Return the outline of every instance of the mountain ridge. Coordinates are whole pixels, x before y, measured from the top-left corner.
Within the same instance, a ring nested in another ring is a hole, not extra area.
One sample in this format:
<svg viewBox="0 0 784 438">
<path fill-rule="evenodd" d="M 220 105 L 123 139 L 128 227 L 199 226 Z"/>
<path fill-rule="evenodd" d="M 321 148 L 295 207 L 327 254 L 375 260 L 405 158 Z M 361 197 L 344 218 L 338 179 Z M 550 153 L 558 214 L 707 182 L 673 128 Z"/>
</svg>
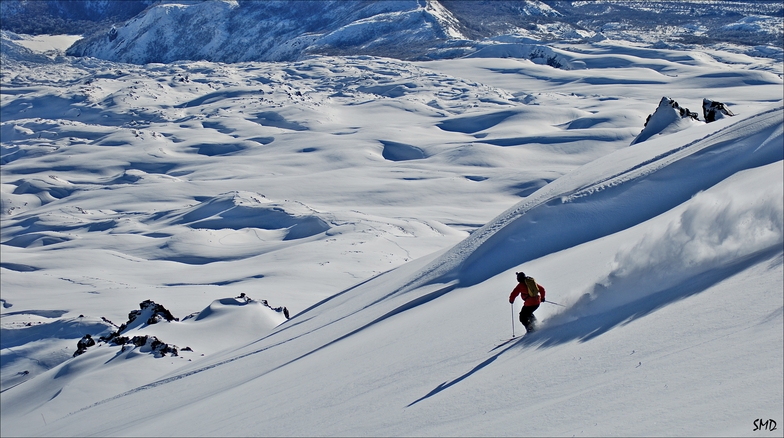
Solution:
<svg viewBox="0 0 784 438">
<path fill-rule="evenodd" d="M 186 2 L 137 0 L 110 7 L 99 1 L 83 2 L 79 8 L 61 0 L 46 0 L 34 8 L 19 0 L 3 1 L 4 30 L 18 32 L 36 30 L 18 23 L 36 22 L 36 15 L 67 22 L 81 23 L 93 15 L 96 24 L 84 25 L 78 31 L 86 36 L 67 52 L 73 56 L 91 56 L 113 61 L 137 63 L 207 60 L 219 62 L 268 61 L 293 61 L 309 55 L 333 55 L 360 54 L 410 60 L 440 59 L 466 56 L 494 43 L 495 38 L 509 34 L 524 36 L 538 43 L 548 43 L 608 38 L 635 41 L 643 44 L 664 46 L 733 44 L 740 50 L 762 56 L 782 57 L 781 19 L 784 9 L 774 2 L 727 2 L 720 8 L 706 8 L 699 2 L 660 2 L 652 9 L 646 2 L 496 1 L 492 2 L 435 0 L 280 2 L 256 2 L 248 0 L 195 0 Z"/>
</svg>

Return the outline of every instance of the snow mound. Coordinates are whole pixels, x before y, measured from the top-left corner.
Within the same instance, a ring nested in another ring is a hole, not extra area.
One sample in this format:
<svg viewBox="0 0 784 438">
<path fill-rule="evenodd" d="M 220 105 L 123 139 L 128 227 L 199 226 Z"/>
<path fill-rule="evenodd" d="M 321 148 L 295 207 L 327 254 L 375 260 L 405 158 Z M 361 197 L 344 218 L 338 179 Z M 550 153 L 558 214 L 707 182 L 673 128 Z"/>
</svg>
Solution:
<svg viewBox="0 0 784 438">
<path fill-rule="evenodd" d="M 209 229 L 213 230 L 228 229 L 239 230 L 245 228 L 257 228 L 267 230 L 282 230 L 285 234 L 284 240 L 298 239 L 312 236 L 330 230 L 330 225 L 316 211 L 299 202 L 290 201 L 274 202 L 257 193 L 238 191 L 222 194 L 202 202 L 195 206 L 170 215 L 171 224 L 183 224 L 195 229 Z"/>
<path fill-rule="evenodd" d="M 42 205 L 68 196 L 75 191 L 75 187 L 70 182 L 54 177 L 50 177 L 46 179 L 39 179 L 35 178 L 31 179 L 23 178 L 13 183 L 16 187 L 12 193 L 16 195 L 31 194 L 39 198 Z"/>
<path fill-rule="evenodd" d="M 674 100 L 663 96 L 655 112 L 648 116 L 645 123 L 644 128 L 641 132 L 630 144 L 633 145 L 643 142 L 657 136 L 671 134 L 691 127 L 699 123 L 697 114 L 691 111 L 687 108 L 682 107 Z"/>
<path fill-rule="evenodd" d="M 423 159 L 426 158 L 426 154 L 422 149 L 412 145 L 390 141 L 380 140 L 384 147 L 383 149 L 382 156 L 386 159 L 392 161 L 403 161 Z"/>
<path fill-rule="evenodd" d="M 83 317 L 38 324 L 32 323 L 13 328 L 8 327 L 9 314 L 3 315 L 3 361 L 14 362 L 3 366 L 3 390 L 22 384 L 31 390 L 31 395 L 17 401 L 8 411 L 23 412 L 41 403 L 51 402 L 58 403 L 69 394 L 89 391 L 101 397 L 108 397 L 158 379 L 189 362 L 208 357 L 222 350 L 235 348 L 262 338 L 287 319 L 285 307 L 273 308 L 265 300 L 255 301 L 242 294 L 238 297 L 214 300 L 209 306 L 178 321 L 165 307 L 148 299 L 139 304 L 140 309 L 129 312 L 129 320 L 107 336 L 108 331 L 116 327 L 109 320 Z M 28 342 L 32 339 L 39 339 L 40 333 L 29 333 L 30 330 L 49 332 L 46 341 Z M 72 411 L 74 407 L 66 402 L 59 406 L 64 412 Z M 54 346 L 60 347 L 56 354 L 52 354 L 53 343 L 60 337 L 66 337 Z M 72 350 L 78 343 L 79 349 L 73 354 L 64 348 L 66 342 Z M 55 400 L 61 393 L 66 396 Z M 156 321 L 169 321 L 162 325 Z"/>
<path fill-rule="evenodd" d="M 54 338 L 58 339 L 79 340 L 85 333 L 102 334 L 114 327 L 100 319 L 82 316 L 59 319 L 51 321 L 47 317 L 23 322 L 15 321 L 11 314 L 5 314 L 2 327 L 0 327 L 0 349 L 20 347 L 32 339 Z M 12 321 L 6 322 L 6 318 Z"/>
<path fill-rule="evenodd" d="M 186 321 L 192 318 L 195 322 L 208 320 L 212 321 L 227 318 L 225 317 L 235 318 L 239 316 L 237 312 L 242 312 L 254 318 L 258 318 L 262 325 L 267 327 L 270 330 L 288 319 L 288 311 L 286 307 L 277 307 L 273 308 L 266 300 L 261 300 L 257 301 L 252 299 L 243 292 L 240 296 L 233 298 L 226 298 L 215 300 L 207 307 L 201 311 L 190 315 L 183 320 Z"/>
<path fill-rule="evenodd" d="M 114 327 L 103 319 L 82 316 L 57 319 L 62 312 L 14 312 L 4 314 L 0 331 L 0 348 L 3 352 L 2 361 L 2 384 L 0 388 L 4 391 L 9 388 L 23 383 L 71 358 L 73 355 L 70 350 L 86 334 L 92 333 L 98 335 L 108 334 Z"/>
</svg>

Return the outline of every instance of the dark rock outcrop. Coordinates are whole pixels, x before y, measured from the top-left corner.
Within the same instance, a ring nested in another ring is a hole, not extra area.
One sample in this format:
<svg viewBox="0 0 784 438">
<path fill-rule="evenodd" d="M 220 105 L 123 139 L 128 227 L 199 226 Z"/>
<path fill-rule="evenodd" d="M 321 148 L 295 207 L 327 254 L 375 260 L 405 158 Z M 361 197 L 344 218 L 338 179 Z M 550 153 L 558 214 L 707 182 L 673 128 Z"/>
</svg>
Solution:
<svg viewBox="0 0 784 438">
<path fill-rule="evenodd" d="M 164 357 L 167 353 L 173 356 L 178 356 L 178 351 L 175 345 L 164 343 L 154 336 L 148 336 L 136 336 L 131 339 L 130 343 L 137 347 L 140 347 L 140 352 L 148 352 L 153 354 L 157 357 Z"/>
<path fill-rule="evenodd" d="M 290 319 L 289 311 L 286 307 L 282 306 L 277 307 L 273 307 L 269 304 L 267 300 L 262 300 L 257 301 L 263 305 L 279 313 L 283 313 L 286 319 Z M 249 303 L 253 301 L 252 299 L 243 292 L 238 296 L 234 299 L 240 299 L 245 301 L 245 303 Z"/>
<path fill-rule="evenodd" d="M 140 309 L 129 312 L 128 321 L 122 324 L 117 330 L 106 336 L 102 336 L 99 340 L 113 345 L 124 346 L 127 344 L 131 344 L 137 347 L 143 347 L 142 352 L 146 349 L 151 352 L 157 357 L 165 356 L 168 353 L 177 356 L 177 346 L 164 343 L 154 336 L 135 336 L 131 338 L 127 336 L 122 336 L 122 333 L 132 328 L 138 327 L 144 324 L 150 325 L 165 321 L 169 322 L 174 321 L 179 321 L 179 319 L 173 316 L 171 312 L 163 306 L 151 300 L 145 300 L 139 304 Z"/>
<path fill-rule="evenodd" d="M 703 99 L 703 114 L 705 122 L 709 123 L 723 118 L 726 116 L 734 116 L 735 114 L 730 111 L 724 103 L 707 99 Z"/>
<path fill-rule="evenodd" d="M 648 116 L 645 122 L 644 127 L 640 134 L 632 141 L 631 145 L 643 142 L 656 135 L 676 132 L 690 126 L 691 123 L 699 121 L 698 114 L 686 108 L 679 105 L 676 101 L 665 96 L 660 101 L 658 106 L 654 112 Z"/>
<path fill-rule="evenodd" d="M 96 344 L 95 340 L 91 336 L 90 334 L 86 334 L 78 341 L 77 346 L 77 350 L 74 352 L 73 357 L 79 356 L 85 352 L 87 348 Z"/>
<path fill-rule="evenodd" d="M 170 311 L 163 306 L 151 300 L 145 300 L 139 304 L 140 309 L 129 312 L 128 321 L 122 324 L 117 331 L 106 337 L 101 338 L 102 341 L 108 342 L 128 329 L 132 327 L 139 326 L 143 324 L 152 325 L 164 320 L 168 322 L 175 321 L 179 321 L 179 319 L 173 316 Z"/>
</svg>

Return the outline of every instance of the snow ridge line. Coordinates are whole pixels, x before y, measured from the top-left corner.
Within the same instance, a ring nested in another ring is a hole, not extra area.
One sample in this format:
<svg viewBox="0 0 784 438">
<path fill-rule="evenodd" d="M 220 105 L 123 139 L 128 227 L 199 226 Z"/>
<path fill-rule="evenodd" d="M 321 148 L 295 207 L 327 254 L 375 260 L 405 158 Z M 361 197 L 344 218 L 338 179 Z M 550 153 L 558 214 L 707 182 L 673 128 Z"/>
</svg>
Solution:
<svg viewBox="0 0 784 438">
<path fill-rule="evenodd" d="M 739 121 L 710 134 L 628 168 L 600 181 L 575 188 L 565 190 L 559 186 L 566 184 L 563 176 L 539 190 L 520 203 L 512 207 L 459 243 L 441 257 L 434 261 L 417 276 L 400 288 L 396 292 L 407 292 L 423 285 L 437 281 L 443 277 L 454 279 L 458 275 L 453 271 L 484 243 L 498 232 L 528 212 L 561 196 L 562 202 L 566 203 L 581 197 L 624 183 L 648 176 L 684 158 L 700 152 L 707 148 L 720 146 L 721 138 L 729 134 L 741 124 L 749 124 L 753 126 L 764 121 L 774 114 L 784 110 L 784 106 L 777 106 Z M 699 143 L 717 139 L 699 148 L 695 148 Z M 611 180 L 615 184 L 606 184 Z M 563 197 L 570 193 L 572 197 Z M 592 191 L 587 189 L 595 187 Z"/>
<path fill-rule="evenodd" d="M 742 120 L 681 146 L 644 161 L 628 169 L 591 184 L 586 185 L 574 191 L 572 195 L 561 198 L 564 203 L 569 202 L 616 185 L 638 178 L 647 176 L 688 155 L 698 152 L 707 147 L 715 146 L 725 136 L 729 134 L 730 128 L 734 128 L 738 123 L 752 121 L 751 127 L 763 120 L 753 120 L 784 109 L 784 106 L 770 109 Z M 716 139 L 718 142 L 680 154 L 679 153 L 709 139 Z M 634 172 L 640 168 L 641 172 Z"/>
</svg>

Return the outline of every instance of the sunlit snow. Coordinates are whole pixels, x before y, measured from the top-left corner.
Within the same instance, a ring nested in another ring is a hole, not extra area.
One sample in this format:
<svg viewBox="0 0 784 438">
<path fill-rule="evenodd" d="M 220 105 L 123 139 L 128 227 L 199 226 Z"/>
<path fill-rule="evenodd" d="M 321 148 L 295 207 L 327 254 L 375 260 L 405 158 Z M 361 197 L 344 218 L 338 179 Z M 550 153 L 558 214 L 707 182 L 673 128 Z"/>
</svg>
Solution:
<svg viewBox="0 0 784 438">
<path fill-rule="evenodd" d="M 136 435 L 750 435 L 756 418 L 773 419 L 783 428 L 784 107 L 781 61 L 716 50 L 680 51 L 611 40 L 543 46 L 511 37 L 468 58 L 415 62 L 365 56 L 309 57 L 293 62 L 129 64 L 63 56 L 62 38 L 11 41 L 4 33 L 2 80 L 2 315 L 2 435 Z M 521 269 L 546 287 L 548 301 L 539 308 L 540 331 L 525 335 L 507 298 Z M 148 299 L 169 309 L 177 320 L 139 318 L 120 335 L 149 339 L 143 346 L 98 340 L 116 330 Z M 701 112 L 704 98 L 722 102 L 733 114 L 707 124 Z M 179 349 L 177 354 L 157 354 L 149 348 L 152 336 Z M 74 358 L 76 344 L 87 333 L 98 342 Z M 699 120 L 679 115 L 668 99 L 695 112 Z M 736 26 L 776 27 L 752 16 Z"/>
</svg>

